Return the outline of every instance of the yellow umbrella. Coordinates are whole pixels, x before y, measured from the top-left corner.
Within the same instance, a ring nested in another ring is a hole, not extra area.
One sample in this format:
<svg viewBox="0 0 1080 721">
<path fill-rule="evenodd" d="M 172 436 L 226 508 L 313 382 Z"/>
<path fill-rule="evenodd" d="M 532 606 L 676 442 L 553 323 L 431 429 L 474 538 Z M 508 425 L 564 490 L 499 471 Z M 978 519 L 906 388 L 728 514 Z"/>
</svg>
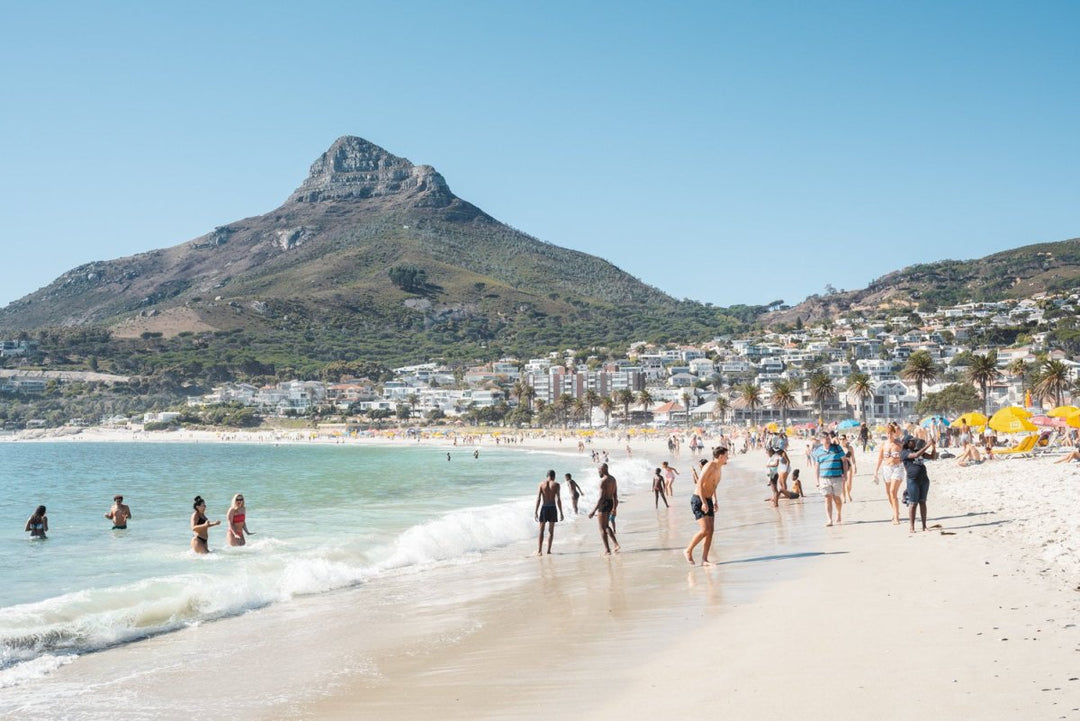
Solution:
<svg viewBox="0 0 1080 721">
<path fill-rule="evenodd" d="M 977 412 L 968 412 L 955 419 L 952 423 L 955 425 L 958 424 L 965 423 L 970 426 L 985 426 L 988 420 L 986 416 Z"/>
<path fill-rule="evenodd" d="M 1054 417 L 1067 418 L 1072 415 L 1080 414 L 1080 408 L 1072 405 L 1065 405 L 1063 406 L 1059 406 L 1052 409 L 1045 414 L 1050 417 Z"/>
<path fill-rule="evenodd" d="M 989 420 L 989 426 L 994 430 L 1004 433 L 1017 433 L 1027 431 L 1035 431 L 1039 429 L 1026 418 L 1016 413 L 1017 410 L 1024 410 L 1013 407 L 998 410 Z"/>
<path fill-rule="evenodd" d="M 769 431 L 774 433 L 779 431 L 779 427 L 776 422 L 769 422 L 764 428 Z"/>
<path fill-rule="evenodd" d="M 1023 407 L 1015 406 L 1009 406 L 999 410 L 998 413 L 1005 412 L 1014 416 L 1027 419 L 1032 418 L 1034 414 Z"/>
</svg>

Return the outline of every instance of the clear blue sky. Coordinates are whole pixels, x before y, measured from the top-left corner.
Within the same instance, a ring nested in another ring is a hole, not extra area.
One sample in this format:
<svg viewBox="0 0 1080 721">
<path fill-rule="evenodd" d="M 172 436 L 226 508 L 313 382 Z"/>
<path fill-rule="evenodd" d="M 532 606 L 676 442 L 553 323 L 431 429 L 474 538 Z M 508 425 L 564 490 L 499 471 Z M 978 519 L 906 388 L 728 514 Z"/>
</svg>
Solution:
<svg viewBox="0 0 1080 721">
<path fill-rule="evenodd" d="M 457 195 L 542 240 L 600 256 L 671 295 L 719 304 L 796 302 L 826 287 L 857 289 L 882 274 L 913 263 L 976 257 L 1017 246 L 1080 237 L 1080 2 L 870 2 L 634 2 L 238 2 L 20 2 L 0 0 L 0 233 L 0 306 L 25 295 L 79 264 L 177 245 L 227 222 L 273 210 L 305 179 L 310 163 L 340 135 L 358 135 L 416 163 L 434 165 Z"/>
</svg>

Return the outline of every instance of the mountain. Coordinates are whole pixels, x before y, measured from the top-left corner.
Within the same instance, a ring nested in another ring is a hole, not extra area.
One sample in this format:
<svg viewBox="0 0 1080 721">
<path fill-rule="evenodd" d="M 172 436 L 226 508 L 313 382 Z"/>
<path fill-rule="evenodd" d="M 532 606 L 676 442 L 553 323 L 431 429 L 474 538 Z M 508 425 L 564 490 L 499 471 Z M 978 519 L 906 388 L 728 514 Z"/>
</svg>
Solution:
<svg viewBox="0 0 1080 721">
<path fill-rule="evenodd" d="M 769 314 L 760 320 L 768 325 L 794 324 L 797 319 L 810 323 L 851 311 L 870 313 L 881 311 L 927 309 L 970 302 L 983 302 L 1035 296 L 1040 293 L 1075 289 L 1080 286 L 1080 237 L 1059 242 L 1036 244 L 993 254 L 980 259 L 962 261 L 950 260 L 914 265 L 885 275 L 871 282 L 866 289 L 812 296 L 795 306 Z"/>
<path fill-rule="evenodd" d="M 114 338 L 201 338 L 204 346 L 221 337 L 243 335 L 247 349 L 264 354 L 287 347 L 294 357 L 325 361 L 351 357 L 414 360 L 443 355 L 452 349 L 463 357 L 571 346 L 577 347 L 706 335 L 738 324 L 718 309 L 672 298 L 597 257 L 545 243 L 500 222 L 453 194 L 444 178 L 429 165 L 415 165 L 359 137 L 341 137 L 312 164 L 309 175 L 278 209 L 231 223 L 178 246 L 76 267 L 41 289 L 0 309 L 0 328 L 6 332 L 54 327 L 108 327 Z"/>
</svg>

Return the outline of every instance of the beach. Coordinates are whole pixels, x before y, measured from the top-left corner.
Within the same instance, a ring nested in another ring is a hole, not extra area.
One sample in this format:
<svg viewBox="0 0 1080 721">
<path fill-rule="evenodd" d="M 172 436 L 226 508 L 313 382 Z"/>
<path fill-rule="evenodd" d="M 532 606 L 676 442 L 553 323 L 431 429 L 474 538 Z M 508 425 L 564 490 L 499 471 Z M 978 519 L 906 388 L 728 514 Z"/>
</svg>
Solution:
<svg viewBox="0 0 1080 721">
<path fill-rule="evenodd" d="M 823 504 L 804 469 L 808 498 L 769 507 L 762 451 L 737 454 L 725 469 L 711 569 L 688 565 L 681 552 L 696 527 L 688 507 L 690 454 L 670 458 L 662 437 L 631 438 L 634 459 L 669 460 L 681 471 L 671 509 L 654 509 L 652 494 L 639 486 L 625 496 L 619 510 L 621 553 L 603 558 L 596 523 L 580 517 L 557 525 L 554 554 L 535 558 L 535 538 L 486 551 L 476 562 L 445 564 L 382 578 L 364 597 L 383 601 L 359 605 L 353 589 L 307 596 L 240 616 L 204 623 L 80 659 L 50 673 L 44 687 L 61 707 L 69 699 L 77 719 L 122 697 L 138 700 L 129 718 L 182 718 L 196 707 L 228 710 L 233 718 L 525 719 L 558 716 L 596 720 L 725 714 L 746 718 L 854 719 L 870 713 L 888 720 L 923 714 L 939 718 L 1080 718 L 1080 665 L 1077 464 L 1053 465 L 1051 457 L 1019 458 L 962 468 L 947 458 L 930 463 L 929 532 L 913 534 L 891 523 L 881 487 L 872 483 L 873 458 L 858 451 L 859 471 L 843 525 L 825 528 Z M 558 451 L 577 464 L 576 440 L 554 433 L 513 446 L 517 451 Z M 184 703 L 193 688 L 236 688 L 236 697 L 200 696 L 195 707 Z M 624 462 L 626 441 L 597 438 L 592 444 Z M 418 442 L 463 454 L 471 451 L 432 437 Z M 793 467 L 803 468 L 801 445 L 792 443 Z M 164 656 L 171 661 L 148 674 L 147 661 Z M 370 439 L 371 443 L 417 444 L 412 440 Z M 591 490 L 596 478 L 575 476 Z"/>
</svg>

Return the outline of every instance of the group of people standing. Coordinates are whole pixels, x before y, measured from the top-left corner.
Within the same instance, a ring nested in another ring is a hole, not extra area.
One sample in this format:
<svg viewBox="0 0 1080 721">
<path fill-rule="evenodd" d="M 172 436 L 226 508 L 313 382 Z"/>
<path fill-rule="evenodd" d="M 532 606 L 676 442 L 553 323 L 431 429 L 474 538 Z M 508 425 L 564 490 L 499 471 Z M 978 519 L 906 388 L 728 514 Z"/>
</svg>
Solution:
<svg viewBox="0 0 1080 721">
<path fill-rule="evenodd" d="M 193 511 L 190 521 L 192 534 L 191 547 L 195 553 L 204 554 L 209 552 L 209 539 L 208 532 L 210 528 L 221 525 L 222 521 L 211 521 L 205 516 L 206 504 L 202 496 L 196 496 L 193 503 Z M 253 533 L 247 528 L 245 502 L 242 494 L 235 494 L 226 516 L 227 523 L 226 542 L 228 546 L 242 546 L 246 544 L 246 536 Z M 129 506 L 125 504 L 123 495 L 115 495 L 113 501 L 113 505 L 103 516 L 112 522 L 112 530 L 126 530 L 133 515 Z M 25 531 L 30 533 L 30 539 L 46 539 L 49 528 L 46 506 L 40 504 L 26 522 Z"/>
<path fill-rule="evenodd" d="M 712 565 L 709 557 L 715 525 L 716 493 L 721 477 L 721 470 L 728 460 L 726 447 L 720 446 L 713 449 L 711 460 L 700 459 L 700 473 L 695 466 L 693 473 L 695 485 L 690 500 L 691 512 L 698 524 L 698 530 L 691 539 L 684 552 L 685 559 L 692 565 L 696 563 L 694 553 L 699 544 L 702 548 L 702 566 Z M 619 502 L 617 481 L 611 474 L 606 462 L 597 467 L 600 481 L 597 502 L 588 515 L 590 519 L 596 517 L 605 555 L 621 550 L 616 535 L 615 521 Z M 540 524 L 537 555 L 543 555 L 545 536 L 547 540 L 546 554 L 551 554 L 555 523 L 564 520 L 561 496 L 561 484 L 556 481 L 556 471 L 549 470 L 545 479 L 539 484 L 534 510 L 534 518 Z M 671 495 L 675 478 L 679 473 L 665 461 L 656 471 L 653 488 L 657 507 L 661 499 L 668 508 L 667 498 Z M 580 488 L 568 472 L 565 478 L 572 494 L 574 514 L 578 513 L 578 499 L 582 494 Z"/>
</svg>

